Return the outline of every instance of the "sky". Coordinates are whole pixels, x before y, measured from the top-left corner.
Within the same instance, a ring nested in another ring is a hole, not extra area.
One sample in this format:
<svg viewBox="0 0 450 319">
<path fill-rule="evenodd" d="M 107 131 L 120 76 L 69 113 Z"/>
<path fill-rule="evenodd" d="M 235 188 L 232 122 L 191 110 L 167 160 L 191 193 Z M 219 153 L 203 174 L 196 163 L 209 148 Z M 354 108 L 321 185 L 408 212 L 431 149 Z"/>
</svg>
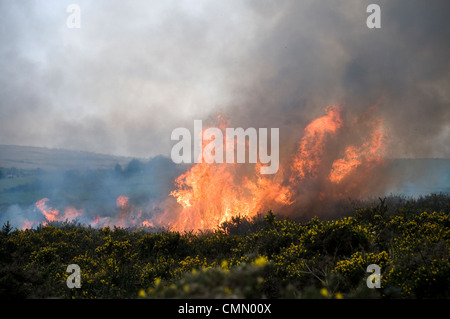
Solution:
<svg viewBox="0 0 450 319">
<path fill-rule="evenodd" d="M 359 113 L 376 104 L 390 135 L 392 157 L 422 158 L 427 157 L 450 158 L 450 2 L 446 0 L 400 0 L 396 1 L 366 0 L 273 0 L 166 0 L 162 1 L 72 0 L 0 0 L 0 144 L 25 145 L 88 151 L 100 153 L 146 158 L 160 154 L 169 155 L 173 143 L 170 139 L 172 130 L 178 127 L 193 129 L 193 120 L 214 118 L 219 114 L 226 115 L 233 127 L 279 127 L 281 137 L 296 132 L 313 119 L 324 114 L 325 107 L 334 104 L 344 105 L 350 112 Z M 381 7 L 381 29 L 368 29 L 366 6 L 375 2 Z M 81 28 L 69 28 L 67 7 L 72 3 L 80 6 Z"/>
</svg>

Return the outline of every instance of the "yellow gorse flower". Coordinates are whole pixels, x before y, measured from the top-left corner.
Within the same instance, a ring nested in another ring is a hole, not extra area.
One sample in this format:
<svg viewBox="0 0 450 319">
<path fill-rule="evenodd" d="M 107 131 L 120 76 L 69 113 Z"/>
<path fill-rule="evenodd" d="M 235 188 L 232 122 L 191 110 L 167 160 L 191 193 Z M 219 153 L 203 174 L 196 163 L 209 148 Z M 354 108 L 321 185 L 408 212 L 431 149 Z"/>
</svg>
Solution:
<svg viewBox="0 0 450 319">
<path fill-rule="evenodd" d="M 343 299 L 344 298 L 342 294 L 343 293 L 337 292 L 335 295 L 335 299 Z"/>
<path fill-rule="evenodd" d="M 145 298 L 147 295 L 144 289 L 142 289 L 138 292 L 138 296 L 141 298 Z"/>
<path fill-rule="evenodd" d="M 221 267 L 224 269 L 227 269 L 228 268 L 228 264 L 227 260 L 224 259 L 221 263 Z"/>
<path fill-rule="evenodd" d="M 268 261 L 267 257 L 265 256 L 260 256 L 254 260 L 253 263 L 255 265 L 261 267 L 265 266 Z"/>
</svg>

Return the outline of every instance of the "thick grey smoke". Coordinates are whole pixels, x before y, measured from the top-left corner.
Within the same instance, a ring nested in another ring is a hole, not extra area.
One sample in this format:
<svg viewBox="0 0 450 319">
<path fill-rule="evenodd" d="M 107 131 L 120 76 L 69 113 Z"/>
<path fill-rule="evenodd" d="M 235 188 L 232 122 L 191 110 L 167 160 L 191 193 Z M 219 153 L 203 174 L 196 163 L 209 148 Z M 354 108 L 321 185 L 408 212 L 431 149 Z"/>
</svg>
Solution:
<svg viewBox="0 0 450 319">
<path fill-rule="evenodd" d="M 241 99 L 236 99 L 236 110 L 229 112 L 246 123 L 250 122 L 254 125 L 286 127 L 284 132 L 290 135 L 300 131 L 307 122 L 323 113 L 324 107 L 330 104 L 344 105 L 348 112 L 358 114 L 377 103 L 379 115 L 383 118 L 391 139 L 391 157 L 450 157 L 450 94 L 448 90 L 450 82 L 450 41 L 450 23 L 445 13 L 450 9 L 450 3 L 443 1 L 374 1 L 381 6 L 382 29 L 367 29 L 365 22 L 368 15 L 365 10 L 370 1 L 283 1 L 279 2 L 267 2 L 259 7 L 261 30 L 252 50 L 245 54 L 240 64 L 236 66 L 235 90 Z"/>
<path fill-rule="evenodd" d="M 170 132 L 178 126 L 190 127 L 195 119 L 205 119 L 222 111 L 230 117 L 234 127 L 279 127 L 282 139 L 301 129 L 314 118 L 322 114 L 328 104 L 344 104 L 348 111 L 358 113 L 379 102 L 378 112 L 384 118 L 392 140 L 391 157 L 450 157 L 450 91 L 450 42 L 449 1 L 364 1 L 358 0 L 334 1 L 127 1 L 12 1 L 2 0 L 0 26 L 0 96 L 0 143 L 66 148 L 144 157 L 170 153 Z M 381 6 L 381 29 L 368 29 L 366 25 L 366 6 L 373 2 Z M 66 24 L 69 3 L 78 3 L 81 9 L 81 29 L 69 29 Z"/>
</svg>

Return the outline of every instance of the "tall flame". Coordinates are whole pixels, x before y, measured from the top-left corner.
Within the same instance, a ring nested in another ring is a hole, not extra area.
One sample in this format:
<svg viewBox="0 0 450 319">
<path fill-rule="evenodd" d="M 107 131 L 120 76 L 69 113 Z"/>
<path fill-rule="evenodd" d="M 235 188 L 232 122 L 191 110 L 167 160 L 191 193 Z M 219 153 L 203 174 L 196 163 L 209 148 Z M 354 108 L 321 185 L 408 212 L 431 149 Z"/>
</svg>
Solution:
<svg viewBox="0 0 450 319">
<path fill-rule="evenodd" d="M 116 226 L 122 227 L 139 226 L 151 227 L 158 226 L 168 226 L 175 230 L 181 231 L 213 229 L 235 216 L 252 217 L 269 209 L 277 209 L 281 212 L 298 207 L 308 202 L 328 202 L 340 196 L 364 196 L 365 187 L 371 177 L 372 169 L 382 166 L 387 148 L 387 136 L 381 119 L 375 116 L 373 107 L 352 121 L 345 121 L 341 115 L 342 108 L 338 106 L 330 106 L 325 110 L 325 114 L 314 119 L 301 131 L 295 150 L 280 162 L 277 174 L 267 175 L 261 174 L 261 163 L 251 164 L 229 163 L 210 163 L 200 161 L 175 179 L 175 187 L 167 199 L 144 211 L 132 204 L 129 197 L 121 195 L 116 198 L 116 212 L 109 216 L 101 216 L 96 212 L 86 216 L 83 211 L 72 206 L 66 207 L 62 214 L 58 209 L 48 206 L 49 198 L 43 198 L 35 203 L 34 208 L 41 213 L 43 218 L 39 221 L 24 219 L 22 227 L 29 228 L 50 222 L 80 219 L 85 223 L 95 227 Z M 219 128 L 223 130 L 227 127 L 224 116 L 219 115 L 217 119 Z M 202 151 L 207 145 L 203 138 Z M 235 143 L 226 139 L 225 143 Z M 245 147 L 250 147 L 246 142 Z"/>
<path fill-rule="evenodd" d="M 279 172 L 271 176 L 258 174 L 261 163 L 256 164 L 252 172 L 243 174 L 242 168 L 237 164 L 215 164 L 199 163 L 177 178 L 175 182 L 176 189 L 170 193 L 182 208 L 179 214 L 167 222 L 176 230 L 206 229 L 215 228 L 221 223 L 237 215 L 251 217 L 274 206 L 289 206 L 301 197 L 301 192 L 310 194 L 305 189 L 304 181 L 320 181 L 321 188 L 317 193 L 316 199 L 323 200 L 329 195 L 342 194 L 346 193 L 351 187 L 347 185 L 338 185 L 360 167 L 372 167 L 380 164 L 383 160 L 385 149 L 384 133 L 381 119 L 375 119 L 370 122 L 369 133 L 369 138 L 360 145 L 346 145 L 341 158 L 333 159 L 333 154 L 329 154 L 329 143 L 335 139 L 339 139 L 339 132 L 344 124 L 341 114 L 341 106 L 331 106 L 326 109 L 326 114 L 311 121 L 305 128 L 295 153 L 291 156 L 290 165 L 285 168 L 280 165 Z M 356 131 L 362 125 L 355 120 Z M 333 184 L 338 191 L 333 192 Z M 353 187 L 359 183 L 352 183 Z"/>
<path fill-rule="evenodd" d="M 291 178 L 291 182 L 295 182 L 294 179 L 302 179 L 309 175 L 314 178 L 317 177 L 318 172 L 318 168 L 322 161 L 325 148 L 325 144 L 329 135 L 334 135 L 342 125 L 342 120 L 340 114 L 340 108 L 336 106 L 332 106 L 327 109 L 327 114 L 312 121 L 304 130 L 305 134 L 302 138 L 294 158 L 292 165 L 292 169 L 294 173 Z"/>
<path fill-rule="evenodd" d="M 180 230 L 199 229 L 203 230 L 213 228 L 235 216 L 251 217 L 255 215 L 269 202 L 287 205 L 291 203 L 291 196 L 289 188 L 259 173 L 259 164 L 255 166 L 254 172 L 248 176 L 240 176 L 238 172 L 242 168 L 240 164 L 216 164 L 198 163 L 185 173 L 179 176 L 176 180 L 177 189 L 171 192 L 183 209 L 171 226 L 175 229 Z"/>
</svg>

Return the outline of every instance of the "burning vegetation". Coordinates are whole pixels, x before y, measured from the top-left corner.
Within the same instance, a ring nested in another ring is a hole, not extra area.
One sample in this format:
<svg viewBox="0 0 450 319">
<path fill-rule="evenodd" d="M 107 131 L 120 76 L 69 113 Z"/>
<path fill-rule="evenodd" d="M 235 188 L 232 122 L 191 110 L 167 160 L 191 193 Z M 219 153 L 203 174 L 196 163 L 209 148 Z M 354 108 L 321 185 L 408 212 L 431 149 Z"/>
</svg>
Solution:
<svg viewBox="0 0 450 319">
<path fill-rule="evenodd" d="M 167 214 L 165 222 L 176 230 L 211 229 L 236 216 L 253 217 L 269 209 L 284 210 L 291 211 L 295 208 L 308 206 L 324 200 L 333 201 L 343 197 L 353 197 L 357 199 L 369 195 L 372 190 L 369 181 L 373 178 L 375 171 L 383 166 L 387 148 L 387 136 L 381 119 L 375 116 L 374 107 L 361 116 L 348 123 L 341 117 L 342 107 L 331 106 L 326 109 L 326 114 L 315 119 L 305 127 L 293 154 L 286 154 L 278 172 L 272 175 L 262 175 L 258 173 L 260 162 L 254 165 L 255 169 L 248 170 L 245 164 L 214 164 L 198 163 L 176 179 L 176 189 L 170 193 L 182 207 L 178 214 Z M 356 134 L 358 138 L 352 143 L 348 142 L 348 135 Z"/>
<path fill-rule="evenodd" d="M 34 206 L 34 211 L 39 213 L 34 220 L 24 219 L 20 228 L 25 229 L 56 221 L 77 220 L 95 227 L 115 226 L 122 227 L 166 227 L 178 231 L 203 230 L 214 229 L 223 223 L 236 217 L 252 218 L 271 209 L 286 215 L 297 217 L 307 211 L 320 215 L 332 214 L 334 202 L 347 198 L 357 200 L 383 190 L 383 183 L 376 183 L 383 169 L 388 148 L 388 135 L 384 129 L 382 119 L 376 115 L 376 106 L 357 116 L 344 115 L 344 108 L 339 106 L 328 106 L 322 115 L 314 119 L 302 129 L 297 129 L 297 135 L 292 138 L 292 145 L 287 145 L 290 141 L 282 141 L 280 147 L 283 156 L 280 160 L 278 171 L 274 174 L 261 174 L 262 163 L 211 163 L 204 161 L 198 161 L 175 179 L 173 187 L 168 196 L 149 205 L 133 205 L 128 195 L 119 195 L 116 199 L 115 211 L 108 214 L 87 214 L 85 209 L 69 206 L 62 212 L 50 206 L 51 201 L 47 198 L 39 199 Z M 219 116 L 217 126 L 222 128 L 226 126 L 223 116 Z M 202 149 L 212 146 L 203 137 Z M 248 151 L 248 142 L 244 148 Z"/>
</svg>

